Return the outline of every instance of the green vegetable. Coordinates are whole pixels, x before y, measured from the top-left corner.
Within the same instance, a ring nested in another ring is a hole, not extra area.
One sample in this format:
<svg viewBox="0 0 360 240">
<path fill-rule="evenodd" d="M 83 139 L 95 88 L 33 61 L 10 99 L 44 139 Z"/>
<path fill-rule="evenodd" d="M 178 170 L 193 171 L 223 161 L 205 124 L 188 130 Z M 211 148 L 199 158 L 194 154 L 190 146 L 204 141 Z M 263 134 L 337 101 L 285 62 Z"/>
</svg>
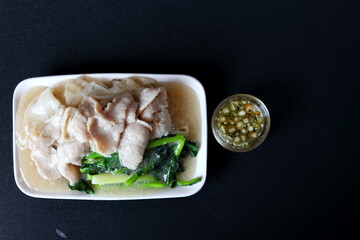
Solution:
<svg viewBox="0 0 360 240">
<path fill-rule="evenodd" d="M 103 173 L 96 175 L 93 179 L 92 184 L 97 187 L 106 186 L 113 185 L 111 186 L 116 186 L 120 188 L 122 187 L 143 188 L 161 188 L 165 186 L 165 182 L 159 181 L 153 176 L 148 174 L 145 174 L 138 178 L 136 182 L 130 186 L 126 186 L 124 183 L 129 176 L 124 174 L 116 175 L 114 175 L 110 173 Z"/>
<path fill-rule="evenodd" d="M 174 153 L 176 158 L 179 158 L 180 155 L 185 143 L 185 139 L 183 135 L 176 135 L 181 137 L 179 139 L 177 142 L 177 144 L 175 148 Z"/>
<path fill-rule="evenodd" d="M 199 151 L 199 149 L 196 144 L 195 142 L 187 141 L 185 141 L 185 144 L 180 156 L 185 158 L 188 157 L 196 157 Z"/>
<path fill-rule="evenodd" d="M 165 181 L 166 185 L 170 186 L 171 187 L 175 187 L 176 183 L 176 174 L 177 170 L 179 167 L 178 159 L 175 154 L 172 154 L 170 158 L 170 160 L 167 165 L 165 175 Z"/>
<path fill-rule="evenodd" d="M 178 135 L 167 137 L 160 138 L 150 142 L 149 143 L 146 148 L 147 149 L 149 149 L 157 147 L 165 144 L 177 142 L 180 140 L 182 141 L 183 139 L 185 142 L 185 139 L 183 135 L 178 134 Z"/>
<path fill-rule="evenodd" d="M 176 185 L 176 174 L 179 168 L 179 164 L 178 159 L 185 144 L 185 138 L 181 135 L 179 135 L 183 137 L 178 140 L 174 150 L 173 153 L 169 153 L 171 154 L 170 160 L 166 169 L 165 178 L 165 184 L 171 187 L 175 187 Z"/>
<path fill-rule="evenodd" d="M 161 182 L 148 182 L 150 183 L 146 183 L 135 185 L 136 186 L 142 187 L 157 188 L 161 188 L 165 187 L 165 183 Z"/>
<path fill-rule="evenodd" d="M 125 182 L 128 178 L 129 176 L 125 174 L 117 174 L 115 175 L 111 173 L 99 173 L 101 174 L 94 175 L 92 178 L 91 183 L 94 184 L 106 184 L 121 183 Z"/>
<path fill-rule="evenodd" d="M 177 173 L 185 170 L 180 159 L 192 156 L 196 156 L 199 150 L 195 142 L 186 141 L 183 135 L 171 135 L 151 141 L 147 146 L 145 151 L 143 160 L 140 164 L 137 170 L 131 170 L 123 166 L 118 153 L 114 153 L 107 157 L 95 152 L 91 152 L 83 158 L 82 164 L 80 171 L 85 174 L 85 179 L 89 181 L 97 187 L 102 186 L 110 186 L 142 188 L 161 188 L 166 186 L 175 187 L 176 185 L 185 186 L 190 186 L 200 181 L 201 177 L 188 181 L 184 182 L 176 179 Z M 73 186 L 68 186 L 73 190 L 85 191 L 88 193 L 94 193 L 90 185 L 85 180 L 81 180 Z"/>
<path fill-rule="evenodd" d="M 124 183 L 129 177 L 129 175 L 123 174 L 102 173 L 101 173 L 97 175 L 94 175 L 92 178 L 92 184 L 109 184 Z M 139 182 L 146 183 L 156 182 L 157 180 L 155 177 L 147 174 L 146 175 L 142 175 L 137 181 Z"/>
<path fill-rule="evenodd" d="M 156 167 L 161 164 L 162 160 L 169 159 L 166 166 L 164 175 L 165 175 L 165 184 L 171 187 L 175 187 L 176 183 L 176 173 L 179 167 L 178 159 L 181 153 L 185 143 L 185 139 L 183 135 L 176 135 L 174 136 L 166 137 L 155 140 L 149 143 L 146 149 L 148 150 L 156 148 L 159 149 L 162 145 L 163 149 L 162 154 L 156 153 L 153 161 L 151 161 L 137 172 L 125 182 L 125 185 L 128 186 L 135 182 L 140 176 L 152 170 Z M 164 147 L 171 143 L 176 143 L 174 148 L 170 147 L 172 146 Z M 146 159 L 146 154 L 143 158 Z M 171 149 L 169 152 L 169 148 Z"/>
<path fill-rule="evenodd" d="M 104 187 L 108 188 L 119 189 L 138 188 L 162 188 L 166 186 L 164 182 L 159 181 L 149 182 L 141 182 L 138 180 L 137 182 L 129 186 L 127 186 L 124 184 L 123 183 L 107 184 L 102 185 L 98 184 L 94 184 L 95 189 L 104 188 Z"/>
<path fill-rule="evenodd" d="M 121 165 L 121 164 L 118 153 L 112 153 L 109 157 L 105 157 L 99 153 L 91 152 L 91 153 L 83 158 L 82 166 L 81 166 L 80 170 L 82 173 L 86 173 L 91 175 L 95 175 L 101 173 L 107 172 L 108 173 L 110 172 L 115 174 L 122 173 L 129 173 L 132 171 L 127 168 Z"/>
<path fill-rule="evenodd" d="M 88 155 L 83 158 L 84 159 L 94 159 L 100 157 L 104 157 L 100 154 L 95 152 L 90 152 Z"/>
<path fill-rule="evenodd" d="M 91 186 L 84 180 L 82 179 L 80 180 L 73 185 L 73 186 L 69 184 L 69 188 L 72 190 L 82 191 L 87 193 L 88 194 L 93 194 L 95 193 Z"/>
<path fill-rule="evenodd" d="M 202 179 L 201 177 L 197 177 L 191 180 L 183 182 L 185 181 L 183 181 L 177 180 L 177 184 L 181 186 L 190 186 L 195 184 L 201 181 Z"/>
<path fill-rule="evenodd" d="M 144 165 L 139 169 L 141 170 L 136 171 L 130 178 L 125 181 L 125 185 L 128 186 L 135 182 L 137 180 L 144 174 L 150 171 L 160 164 L 166 157 L 167 148 L 163 147 L 159 147 L 155 149 L 148 151 L 145 152 L 143 161 L 141 165 Z"/>
</svg>

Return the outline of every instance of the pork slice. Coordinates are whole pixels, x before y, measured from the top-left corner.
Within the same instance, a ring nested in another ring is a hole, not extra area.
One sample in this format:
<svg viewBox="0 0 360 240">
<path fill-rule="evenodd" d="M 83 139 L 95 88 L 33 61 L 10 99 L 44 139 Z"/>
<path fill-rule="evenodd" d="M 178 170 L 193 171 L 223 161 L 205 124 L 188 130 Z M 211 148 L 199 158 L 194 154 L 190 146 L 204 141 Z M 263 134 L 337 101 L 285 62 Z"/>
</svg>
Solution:
<svg viewBox="0 0 360 240">
<path fill-rule="evenodd" d="M 119 145 L 120 135 L 124 129 L 124 123 L 115 124 L 111 121 L 100 114 L 98 114 L 88 119 L 87 128 L 92 140 L 91 143 L 91 147 L 94 151 L 106 156 L 108 156 L 112 153 L 117 151 L 118 143 Z"/>
<path fill-rule="evenodd" d="M 57 168 L 57 160 L 53 157 L 56 152 L 58 141 L 60 137 L 61 133 L 61 121 L 64 110 L 63 108 L 60 108 L 57 113 L 52 116 L 47 122 L 40 135 L 32 144 L 31 158 L 34 162 L 40 175 L 45 179 L 50 180 L 55 180 L 60 179 L 61 175 Z"/>
<path fill-rule="evenodd" d="M 87 132 L 90 137 L 90 142 L 93 150 L 106 155 L 115 148 L 112 143 L 114 138 L 112 134 L 113 134 L 112 130 L 114 127 L 112 123 L 107 119 L 103 117 L 101 105 L 92 97 L 85 97 L 82 101 L 78 108 L 81 113 L 88 118 L 86 126 Z"/>
<path fill-rule="evenodd" d="M 80 175 L 79 171 L 79 167 L 82 163 L 82 158 L 88 153 L 89 149 L 89 142 L 90 136 L 87 130 L 87 124 L 88 118 L 81 113 L 78 108 L 73 107 L 69 107 L 65 109 L 64 114 L 62 118 L 62 128 L 61 137 L 58 143 L 56 154 L 54 154 L 54 158 L 56 158 L 57 166 L 58 170 L 62 176 L 69 180 L 70 184 L 75 184 L 79 179 Z"/>
<path fill-rule="evenodd" d="M 126 123 L 129 124 L 134 122 L 138 119 L 137 118 L 136 112 L 139 105 L 139 103 L 134 100 L 133 100 L 130 105 L 127 111 L 126 119 Z"/>
<path fill-rule="evenodd" d="M 64 139 L 73 138 L 82 143 L 87 142 L 88 142 L 90 137 L 87 131 L 87 117 L 85 117 L 77 108 L 71 107 L 69 107 L 65 109 L 65 110 L 62 122 L 62 139 Z"/>
<path fill-rule="evenodd" d="M 55 156 L 57 163 L 57 167 L 62 176 L 69 180 L 72 185 L 78 181 L 80 177 L 79 167 L 81 166 L 82 162 L 82 158 L 88 153 L 89 149 L 89 142 L 80 142 L 72 137 L 71 139 L 67 139 L 59 143 Z"/>
<path fill-rule="evenodd" d="M 90 97 L 84 97 L 81 103 L 78 107 L 78 109 L 85 117 L 89 118 L 98 113 L 100 113 L 102 112 L 102 108 L 101 106 L 94 98 Z"/>
<path fill-rule="evenodd" d="M 31 158 L 34 162 L 37 168 L 38 173 L 45 179 L 48 180 L 52 181 L 61 178 L 61 175 L 57 168 L 57 163 L 56 159 L 53 158 L 53 154 L 57 151 L 56 150 L 52 145 L 54 142 L 52 138 L 50 137 L 41 136 L 38 140 L 38 141 L 34 143 L 32 147 Z"/>
<path fill-rule="evenodd" d="M 154 114 L 162 111 L 167 108 L 168 108 L 168 104 L 166 91 L 164 87 L 159 87 L 161 88 L 157 88 L 158 94 L 153 98 L 152 99 L 153 96 L 145 98 L 150 94 L 143 95 L 144 98 L 141 98 L 140 103 L 140 105 L 146 105 L 144 109 L 139 107 L 138 113 L 140 114 L 140 119 L 144 120 L 145 121 L 150 122 L 154 120 Z M 145 92 L 146 89 L 145 89 L 141 92 Z M 148 90 L 151 91 L 153 90 Z"/>
<path fill-rule="evenodd" d="M 120 141 L 119 150 L 119 155 L 123 165 L 127 168 L 135 170 L 141 162 L 143 158 L 144 152 L 148 142 L 149 138 L 149 131 L 147 127 L 140 123 L 135 122 L 128 125 L 125 129 L 122 137 Z"/>
<path fill-rule="evenodd" d="M 103 112 L 104 116 L 114 123 L 115 124 L 124 122 L 126 118 L 127 111 L 129 107 L 134 100 L 131 94 L 127 93 L 123 95 L 115 98 L 114 98 L 112 102 L 107 104 L 107 105 Z"/>
<path fill-rule="evenodd" d="M 152 123 L 150 124 L 152 128 L 151 134 L 150 135 L 150 139 L 160 138 L 161 137 L 165 135 L 168 135 L 172 130 L 172 123 L 169 111 L 167 110 L 169 109 L 165 109 L 162 111 L 154 114 L 154 119 Z"/>
<path fill-rule="evenodd" d="M 158 88 L 145 88 L 139 93 L 138 98 L 140 104 L 139 107 L 138 111 L 139 115 L 149 104 L 151 104 L 160 93 L 161 92 L 165 92 L 166 95 L 165 87 L 160 87 Z"/>
<path fill-rule="evenodd" d="M 80 178 L 80 167 L 72 164 L 69 164 L 63 161 L 59 162 L 61 163 L 58 163 L 57 167 L 62 176 L 66 178 L 70 183 L 70 185 L 74 185 Z"/>
<path fill-rule="evenodd" d="M 140 105 L 145 106 L 142 110 L 139 106 L 140 115 L 140 119 L 150 124 L 152 128 L 150 135 L 150 139 L 159 138 L 170 133 L 172 129 L 172 122 L 170 114 L 168 110 L 168 105 L 166 89 L 162 87 L 151 89 L 145 89 L 141 92 Z"/>
<path fill-rule="evenodd" d="M 137 118 L 135 122 L 141 124 L 147 128 L 151 133 L 152 130 L 152 126 L 148 123 L 144 121 L 138 119 Z"/>
<path fill-rule="evenodd" d="M 131 94 L 126 93 L 121 96 L 114 98 L 112 102 L 108 103 L 105 109 L 101 112 L 95 112 L 94 116 L 90 117 L 87 124 L 87 129 L 91 137 L 92 141 L 92 147 L 95 151 L 107 156 L 116 151 L 119 144 L 120 136 L 124 129 L 128 109 L 132 104 L 134 100 Z"/>
<path fill-rule="evenodd" d="M 88 142 L 80 142 L 75 139 L 68 139 L 59 143 L 57 149 L 56 153 L 56 157 L 59 163 L 62 162 L 69 163 L 74 165 L 81 166 L 82 162 L 82 158 L 89 152 L 89 147 L 90 147 Z"/>
</svg>

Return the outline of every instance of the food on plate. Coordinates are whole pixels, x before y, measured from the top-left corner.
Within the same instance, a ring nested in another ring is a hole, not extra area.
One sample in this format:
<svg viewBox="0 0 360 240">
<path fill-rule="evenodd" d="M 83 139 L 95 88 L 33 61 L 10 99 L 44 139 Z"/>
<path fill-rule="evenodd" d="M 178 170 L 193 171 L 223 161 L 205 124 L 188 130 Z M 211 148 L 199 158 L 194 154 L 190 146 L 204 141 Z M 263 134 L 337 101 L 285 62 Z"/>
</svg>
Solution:
<svg viewBox="0 0 360 240">
<path fill-rule="evenodd" d="M 232 99 L 223 105 L 219 110 L 215 119 L 217 128 L 220 136 L 223 140 L 236 147 L 244 147 L 248 146 L 250 142 L 255 141 L 259 137 L 262 132 L 264 128 L 264 117 L 261 111 L 245 97 L 241 97 L 239 98 Z"/>
<path fill-rule="evenodd" d="M 92 194 L 94 190 L 114 184 L 119 187 L 150 188 L 157 188 L 181 186 L 188 186 L 198 182 L 202 179 L 198 177 L 182 182 L 177 176 L 185 170 L 183 159 L 195 157 L 198 151 L 197 143 L 184 139 L 188 133 L 188 127 L 169 105 L 176 106 L 175 99 L 168 98 L 167 88 L 153 79 L 145 77 L 132 77 L 121 79 L 114 79 L 109 81 L 82 76 L 62 82 L 50 87 L 39 87 L 32 89 L 21 99 L 18 117 L 16 138 L 20 151 L 29 153 L 29 158 L 23 157 L 23 165 L 32 160 L 38 173 L 42 179 L 50 183 L 67 181 L 71 190 L 77 190 Z M 31 181 L 31 176 L 26 179 Z"/>
</svg>

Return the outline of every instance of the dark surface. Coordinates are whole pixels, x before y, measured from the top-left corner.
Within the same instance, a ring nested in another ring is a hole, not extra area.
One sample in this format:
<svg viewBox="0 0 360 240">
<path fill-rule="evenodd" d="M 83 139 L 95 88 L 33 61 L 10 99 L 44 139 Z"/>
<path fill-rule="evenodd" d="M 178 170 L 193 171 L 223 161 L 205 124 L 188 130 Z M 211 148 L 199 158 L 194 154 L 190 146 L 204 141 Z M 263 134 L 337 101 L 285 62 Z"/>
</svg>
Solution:
<svg viewBox="0 0 360 240">
<path fill-rule="evenodd" d="M 116 1 L 103 3 L 90 1 L 0 1 L 0 16 L 1 136 L 1 156 L 0 239 L 62 239 L 55 231 L 60 230 L 70 239 L 352 239 L 359 239 L 360 209 L 359 149 L 360 37 L 360 5 L 354 1 L 308 1 L 232 1 L 215 3 L 208 1 L 168 1 Z M 13 90 L 20 81 L 28 77 L 38 76 L 90 72 L 181 73 L 195 76 L 204 85 L 207 95 L 209 119 L 219 101 L 231 94 L 242 92 L 253 94 L 263 100 L 268 107 L 272 118 L 272 127 L 266 141 L 257 149 L 248 153 L 230 153 L 220 147 L 215 141 L 209 129 L 208 176 L 205 186 L 198 194 L 188 198 L 139 201 L 83 201 L 35 199 L 22 194 L 14 182 L 12 162 L 12 136 L 11 103 Z"/>
</svg>

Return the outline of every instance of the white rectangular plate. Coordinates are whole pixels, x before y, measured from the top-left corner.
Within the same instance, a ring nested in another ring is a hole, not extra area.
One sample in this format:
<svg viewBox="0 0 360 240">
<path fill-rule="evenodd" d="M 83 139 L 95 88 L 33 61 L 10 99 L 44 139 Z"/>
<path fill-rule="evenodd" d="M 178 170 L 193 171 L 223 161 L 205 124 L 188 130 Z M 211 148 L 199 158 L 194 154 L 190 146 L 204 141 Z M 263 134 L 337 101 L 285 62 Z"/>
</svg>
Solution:
<svg viewBox="0 0 360 240">
<path fill-rule="evenodd" d="M 199 191 L 205 183 L 207 170 L 207 124 L 206 101 L 205 92 L 203 87 L 199 81 L 191 76 L 185 75 L 157 74 L 104 73 L 105 74 L 87 74 L 65 75 L 41 77 L 30 78 L 22 81 L 17 86 L 14 92 L 13 99 L 13 148 L 14 174 L 16 183 L 19 189 L 24 193 L 29 196 L 40 198 L 68 199 L 89 200 L 121 200 L 144 199 L 170 198 L 191 196 Z M 143 196 L 130 197 L 122 196 L 106 196 L 88 195 L 84 193 L 80 193 L 76 191 L 72 191 L 68 193 L 49 193 L 36 191 L 28 186 L 20 171 L 18 156 L 18 148 L 15 141 L 16 123 L 16 114 L 21 96 L 30 88 L 36 86 L 51 86 L 61 81 L 76 78 L 83 75 L 86 75 L 95 78 L 109 79 L 110 80 L 116 78 L 124 78 L 132 76 L 145 76 L 156 79 L 159 82 L 179 82 L 184 84 L 193 89 L 197 95 L 200 104 L 201 118 L 201 144 L 197 159 L 197 163 L 195 172 L 195 176 L 202 176 L 202 181 L 194 185 L 186 187 L 177 187 L 152 194 Z"/>
</svg>

